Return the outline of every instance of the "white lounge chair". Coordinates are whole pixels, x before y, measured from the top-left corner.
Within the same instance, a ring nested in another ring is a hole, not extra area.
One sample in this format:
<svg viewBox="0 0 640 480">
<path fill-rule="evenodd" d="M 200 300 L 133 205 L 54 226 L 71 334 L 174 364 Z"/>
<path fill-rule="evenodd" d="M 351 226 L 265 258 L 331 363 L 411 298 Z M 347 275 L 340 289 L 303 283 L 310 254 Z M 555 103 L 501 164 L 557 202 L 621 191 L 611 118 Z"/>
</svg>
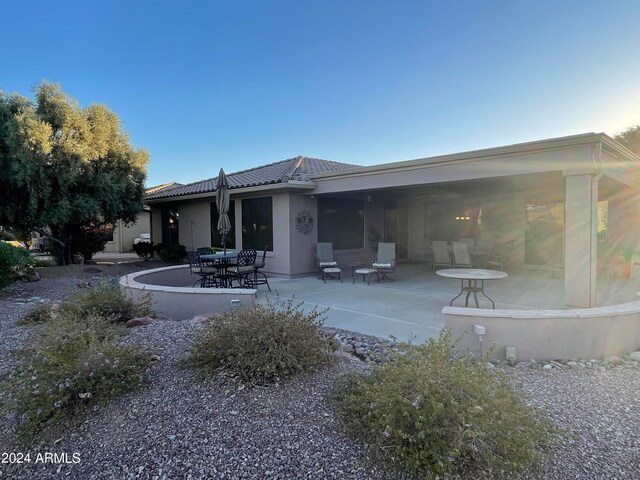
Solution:
<svg viewBox="0 0 640 480">
<path fill-rule="evenodd" d="M 452 266 L 452 262 L 450 257 L 448 245 L 446 241 L 432 241 L 431 244 L 433 255 L 433 272 L 436 271 L 438 266 L 449 268 L 453 267 Z"/>
<path fill-rule="evenodd" d="M 473 268 L 472 261 L 468 243 L 464 241 L 451 241 L 453 256 L 453 268 Z"/>
<path fill-rule="evenodd" d="M 378 245 L 378 254 L 371 267 L 376 270 L 383 279 L 393 281 L 393 279 L 387 276 L 388 273 L 392 273 L 394 271 L 396 259 L 396 243 L 386 243 L 380 242 Z"/>
</svg>

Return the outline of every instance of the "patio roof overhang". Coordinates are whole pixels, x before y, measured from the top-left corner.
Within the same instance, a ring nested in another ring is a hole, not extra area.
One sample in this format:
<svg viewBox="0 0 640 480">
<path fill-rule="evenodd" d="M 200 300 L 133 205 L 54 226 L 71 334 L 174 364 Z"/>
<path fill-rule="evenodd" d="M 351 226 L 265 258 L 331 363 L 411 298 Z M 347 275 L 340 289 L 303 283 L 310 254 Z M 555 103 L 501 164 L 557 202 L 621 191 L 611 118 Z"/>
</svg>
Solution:
<svg viewBox="0 0 640 480">
<path fill-rule="evenodd" d="M 455 182 L 550 172 L 562 172 L 565 176 L 591 172 L 600 176 L 607 176 L 627 185 L 638 185 L 640 174 L 640 158 L 603 133 L 589 133 L 580 135 L 447 155 L 385 164 L 314 175 L 310 178 L 318 184 L 312 193 L 318 195 L 345 192 L 363 191 Z"/>
</svg>

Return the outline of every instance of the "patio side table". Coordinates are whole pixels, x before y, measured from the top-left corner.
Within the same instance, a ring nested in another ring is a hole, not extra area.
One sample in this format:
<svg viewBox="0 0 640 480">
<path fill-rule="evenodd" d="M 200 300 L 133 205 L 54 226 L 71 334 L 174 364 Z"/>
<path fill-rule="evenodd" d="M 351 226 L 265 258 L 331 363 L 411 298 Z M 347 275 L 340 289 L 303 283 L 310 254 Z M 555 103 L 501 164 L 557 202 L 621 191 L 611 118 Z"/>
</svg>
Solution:
<svg viewBox="0 0 640 480">
<path fill-rule="evenodd" d="M 353 276 L 352 284 L 355 284 L 355 280 L 357 275 L 362 275 L 363 279 L 363 281 L 367 280 L 367 285 L 370 285 L 370 281 L 371 275 L 375 273 L 379 283 L 379 275 L 377 270 L 376 269 L 368 268 L 360 268 L 355 270 L 355 274 Z"/>
<path fill-rule="evenodd" d="M 355 269 L 364 267 L 365 265 L 365 263 L 356 261 L 352 261 L 345 264 L 349 267 L 351 267 L 351 276 L 354 277 L 354 275 Z"/>
</svg>

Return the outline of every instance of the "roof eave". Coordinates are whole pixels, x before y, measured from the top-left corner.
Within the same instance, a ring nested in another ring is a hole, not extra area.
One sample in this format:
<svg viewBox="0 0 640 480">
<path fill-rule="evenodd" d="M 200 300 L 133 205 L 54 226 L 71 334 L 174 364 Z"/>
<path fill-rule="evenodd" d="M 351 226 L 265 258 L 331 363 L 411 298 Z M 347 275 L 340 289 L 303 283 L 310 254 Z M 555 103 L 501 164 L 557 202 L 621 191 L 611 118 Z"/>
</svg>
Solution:
<svg viewBox="0 0 640 480">
<path fill-rule="evenodd" d="M 397 171 L 410 170 L 427 166 L 473 162 L 516 154 L 528 154 L 542 151 L 601 142 L 631 161 L 638 162 L 639 158 L 603 133 L 589 133 L 577 135 L 491 148 L 417 159 L 383 164 L 340 171 L 310 175 L 311 180 L 322 180 L 347 176 L 357 176 L 384 173 L 391 171 Z"/>
<path fill-rule="evenodd" d="M 316 188 L 316 183 L 308 181 L 291 180 L 283 183 L 277 183 L 229 189 L 229 192 L 232 197 L 238 195 L 256 193 L 270 192 L 274 193 L 280 191 L 297 191 L 312 190 Z M 154 199 L 147 199 L 144 203 L 153 204 L 189 200 L 194 200 L 215 197 L 215 191 L 209 191 L 195 194 L 191 194 L 171 197 L 165 197 Z"/>
</svg>

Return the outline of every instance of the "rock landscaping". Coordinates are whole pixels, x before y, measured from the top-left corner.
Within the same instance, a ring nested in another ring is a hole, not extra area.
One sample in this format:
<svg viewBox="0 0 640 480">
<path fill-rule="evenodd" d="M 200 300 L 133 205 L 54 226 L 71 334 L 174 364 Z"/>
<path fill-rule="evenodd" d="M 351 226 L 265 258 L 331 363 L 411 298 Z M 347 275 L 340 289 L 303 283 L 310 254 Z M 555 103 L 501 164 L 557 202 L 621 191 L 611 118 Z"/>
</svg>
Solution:
<svg viewBox="0 0 640 480">
<path fill-rule="evenodd" d="M 13 434 L 17 422 L 12 412 L 3 412 L 0 421 L 0 452 L 23 452 L 35 459 L 38 453 L 68 454 L 69 462 L 0 464 L 0 478 L 23 479 L 69 478 L 79 479 L 262 478 L 409 479 L 407 473 L 385 470 L 373 460 L 367 446 L 346 435 L 326 397 L 330 395 L 334 379 L 346 372 L 365 372 L 374 365 L 388 361 L 393 352 L 402 352 L 399 343 L 335 329 L 325 329 L 333 338 L 339 361 L 335 366 L 266 387 L 251 387 L 232 382 L 219 375 L 202 382 L 196 381 L 192 372 L 177 365 L 208 320 L 199 317 L 190 321 L 173 321 L 169 319 L 140 319 L 122 340 L 126 344 L 139 343 L 151 355 L 151 387 L 94 407 L 41 432 L 33 443 L 21 445 Z M 528 402 L 548 414 L 566 433 L 560 443 L 549 450 L 546 463 L 523 477 L 529 479 L 573 479 L 636 478 L 640 461 L 640 367 L 640 350 L 624 357 L 600 359 L 566 359 L 549 362 L 494 363 L 487 366 L 507 372 L 516 387 L 527 395 Z M 0 294 L 0 376 L 5 377 L 16 365 L 9 351 L 28 344 L 41 325 L 22 325 L 17 322 L 34 305 L 63 301 L 83 284 L 101 279 L 95 273 L 76 271 L 74 275 L 53 277 L 45 270 L 42 281 L 16 285 Z M 80 461 L 73 462 L 75 452 Z"/>
</svg>

